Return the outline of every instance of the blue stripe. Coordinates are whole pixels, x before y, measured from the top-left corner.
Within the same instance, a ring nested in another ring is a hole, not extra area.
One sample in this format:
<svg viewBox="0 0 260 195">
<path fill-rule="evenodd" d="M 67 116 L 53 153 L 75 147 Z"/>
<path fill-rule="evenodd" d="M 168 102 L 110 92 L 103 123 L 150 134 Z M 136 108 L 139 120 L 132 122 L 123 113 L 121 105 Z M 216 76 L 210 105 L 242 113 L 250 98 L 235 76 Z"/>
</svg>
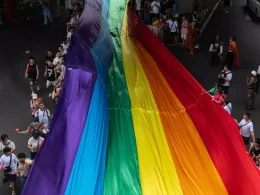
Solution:
<svg viewBox="0 0 260 195">
<path fill-rule="evenodd" d="M 102 2 L 102 24 L 100 33 L 98 38 L 92 49 L 92 53 L 98 74 L 89 110 L 78 151 L 67 187 L 65 195 L 85 194 L 90 195 L 98 194 L 99 195 L 103 194 L 103 192 L 107 149 L 108 131 L 109 109 L 108 84 L 108 72 L 113 56 L 113 51 L 112 40 L 109 32 L 107 19 L 108 17 L 108 1 Z"/>
</svg>

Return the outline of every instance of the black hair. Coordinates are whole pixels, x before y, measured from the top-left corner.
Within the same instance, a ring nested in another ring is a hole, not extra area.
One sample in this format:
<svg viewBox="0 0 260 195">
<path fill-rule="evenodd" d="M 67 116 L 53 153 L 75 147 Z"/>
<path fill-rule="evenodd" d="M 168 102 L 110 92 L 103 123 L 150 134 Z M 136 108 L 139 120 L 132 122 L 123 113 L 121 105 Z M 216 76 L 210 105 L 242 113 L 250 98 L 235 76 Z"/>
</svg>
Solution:
<svg viewBox="0 0 260 195">
<path fill-rule="evenodd" d="M 236 41 L 236 36 L 233 36 L 232 39 L 234 41 Z"/>
<path fill-rule="evenodd" d="M 247 113 L 246 111 L 245 115 L 249 118 L 250 118 L 250 113 Z"/>
<path fill-rule="evenodd" d="M 34 60 L 34 56 L 33 58 L 32 56 L 28 59 L 33 60 Z"/>
<path fill-rule="evenodd" d="M 34 117 L 33 120 L 33 122 L 39 122 L 39 118 L 38 117 Z"/>
<path fill-rule="evenodd" d="M 1 135 L 1 139 L 3 142 L 6 137 L 8 140 L 8 135 L 7 134 L 3 134 Z"/>
<path fill-rule="evenodd" d="M 11 148 L 9 147 L 5 147 L 3 150 L 4 155 L 5 154 L 9 152 L 11 152 Z"/>
<path fill-rule="evenodd" d="M 26 158 L 26 154 L 24 153 L 19 153 L 17 156 L 18 159 L 25 158 Z"/>
<path fill-rule="evenodd" d="M 53 51 L 49 48 L 47 48 L 47 52 L 51 52 Z"/>
</svg>

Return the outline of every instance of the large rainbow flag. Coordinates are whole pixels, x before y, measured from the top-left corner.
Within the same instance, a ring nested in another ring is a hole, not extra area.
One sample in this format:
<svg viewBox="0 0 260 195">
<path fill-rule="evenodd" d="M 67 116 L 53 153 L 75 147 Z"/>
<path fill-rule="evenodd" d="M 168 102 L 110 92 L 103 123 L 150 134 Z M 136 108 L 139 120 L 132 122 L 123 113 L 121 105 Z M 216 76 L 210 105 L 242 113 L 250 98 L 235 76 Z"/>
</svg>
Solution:
<svg viewBox="0 0 260 195">
<path fill-rule="evenodd" d="M 170 52 L 165 48 L 127 5 L 126 0 L 86 0 L 85 8 L 80 19 L 80 24 L 73 35 L 69 51 L 66 76 L 61 96 L 55 112 L 49 133 L 35 161 L 23 191 L 23 195 L 142 195 L 256 195 L 260 194 L 260 175 L 253 162 L 247 154 L 235 122 L 219 105 L 213 102 L 211 98 Z"/>
</svg>

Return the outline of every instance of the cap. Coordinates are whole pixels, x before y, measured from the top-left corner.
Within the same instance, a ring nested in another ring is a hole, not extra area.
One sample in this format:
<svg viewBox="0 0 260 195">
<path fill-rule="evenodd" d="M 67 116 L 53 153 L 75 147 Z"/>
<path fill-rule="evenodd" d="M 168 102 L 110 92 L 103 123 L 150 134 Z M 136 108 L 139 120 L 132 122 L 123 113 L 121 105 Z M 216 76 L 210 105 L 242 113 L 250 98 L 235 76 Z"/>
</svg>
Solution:
<svg viewBox="0 0 260 195">
<path fill-rule="evenodd" d="M 32 98 L 35 99 L 39 98 L 38 97 L 37 94 L 33 93 L 35 94 L 32 94 Z"/>
<path fill-rule="evenodd" d="M 257 76 L 257 75 L 256 71 L 252 70 L 254 71 L 251 71 L 251 73 L 253 76 Z"/>
</svg>

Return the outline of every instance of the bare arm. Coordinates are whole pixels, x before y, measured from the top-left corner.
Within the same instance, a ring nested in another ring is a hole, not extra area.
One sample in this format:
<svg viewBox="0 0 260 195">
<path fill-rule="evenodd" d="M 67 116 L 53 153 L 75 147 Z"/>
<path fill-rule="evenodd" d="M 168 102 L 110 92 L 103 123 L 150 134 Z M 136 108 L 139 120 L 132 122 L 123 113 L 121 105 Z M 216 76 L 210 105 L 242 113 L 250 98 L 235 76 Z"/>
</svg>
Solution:
<svg viewBox="0 0 260 195">
<path fill-rule="evenodd" d="M 39 73 L 39 69 L 37 64 L 36 67 L 37 73 L 36 80 L 38 80 Z"/>
</svg>

